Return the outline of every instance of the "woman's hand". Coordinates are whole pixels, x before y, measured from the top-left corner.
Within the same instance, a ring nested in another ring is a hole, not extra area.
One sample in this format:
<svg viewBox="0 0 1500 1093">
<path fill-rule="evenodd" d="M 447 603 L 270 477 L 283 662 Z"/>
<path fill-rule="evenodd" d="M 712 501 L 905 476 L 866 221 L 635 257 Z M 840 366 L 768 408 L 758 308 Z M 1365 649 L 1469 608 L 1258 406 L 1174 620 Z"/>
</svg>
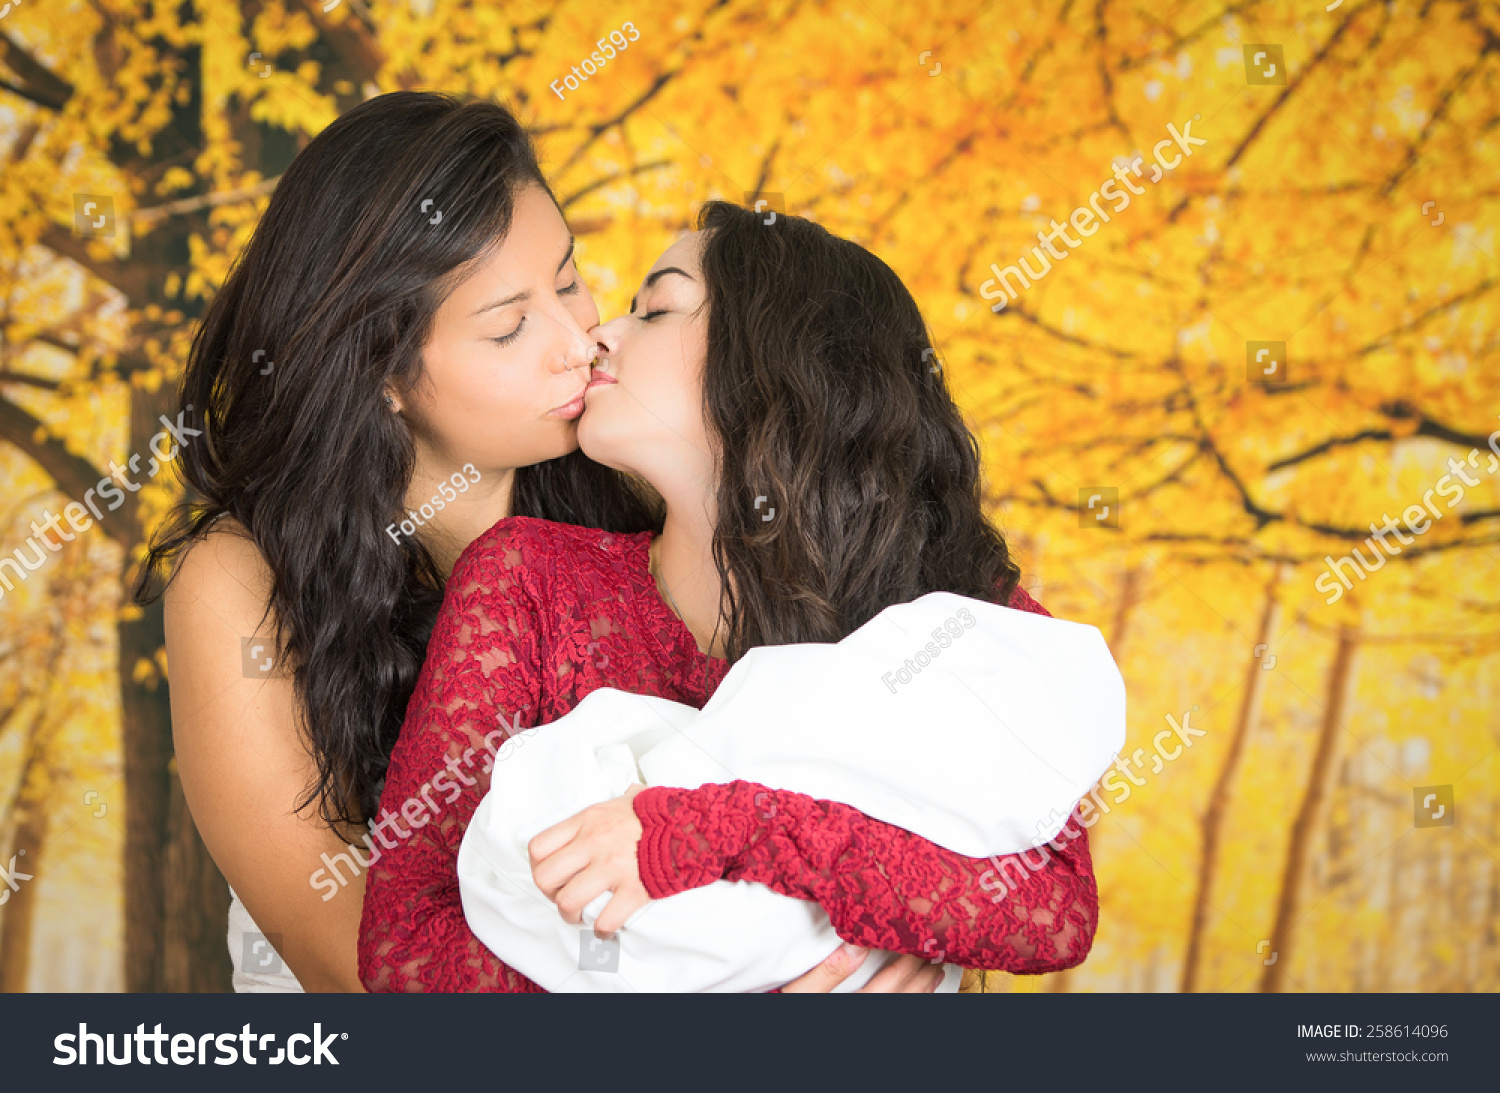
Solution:
<svg viewBox="0 0 1500 1093">
<path fill-rule="evenodd" d="M 590 807 L 574 816 L 539 833 L 527 844 L 535 883 L 556 904 L 565 922 L 581 924 L 583 909 L 599 895 L 610 890 L 614 895 L 594 923 L 595 936 L 608 937 L 620 928 L 631 915 L 651 901 L 639 877 L 637 847 L 644 830 L 634 812 L 632 801 L 645 787 L 633 784 L 622 796 Z"/>
<path fill-rule="evenodd" d="M 919 956 L 902 955 L 875 974 L 857 993 L 933 993 L 942 980 L 943 968 Z M 781 993 L 829 993 L 861 966 L 870 951 L 847 942 L 813 969 L 784 986 Z"/>
</svg>

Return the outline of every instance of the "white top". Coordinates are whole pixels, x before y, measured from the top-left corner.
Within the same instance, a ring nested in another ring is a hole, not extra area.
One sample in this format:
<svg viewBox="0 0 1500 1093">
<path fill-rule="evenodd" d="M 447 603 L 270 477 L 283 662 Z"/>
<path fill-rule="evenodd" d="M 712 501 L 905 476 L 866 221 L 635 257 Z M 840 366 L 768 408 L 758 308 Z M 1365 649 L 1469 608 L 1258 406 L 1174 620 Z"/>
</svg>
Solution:
<svg viewBox="0 0 1500 1093">
<path fill-rule="evenodd" d="M 232 982 L 235 993 L 303 993 L 303 987 L 281 958 L 272 941 L 260 931 L 237 895 L 231 887 L 231 903 L 228 916 L 228 948 L 234 970 Z"/>
<path fill-rule="evenodd" d="M 1125 696 L 1122 678 L 1097 628 L 941 592 L 889 608 L 839 643 L 757 647 L 735 664 L 701 712 L 683 704 L 606 688 L 594 691 L 559 721 L 508 740 L 495 757 L 490 787 L 464 834 L 458 861 L 460 890 L 469 926 L 502 960 L 550 991 L 761 991 L 782 985 L 818 964 L 841 943 L 819 905 L 777 894 L 760 884 L 720 881 L 650 903 L 621 930 L 614 949 L 565 921 L 532 880 L 527 844 L 537 833 L 595 803 L 621 795 L 632 782 L 688 788 L 741 779 L 843 803 L 970 858 L 1015 853 L 1056 837 L 1076 804 L 1108 767 L 1125 739 Z M 841 989 L 854 990 L 887 961 L 873 953 Z M 608 900 L 603 894 L 584 911 L 591 924 Z M 956 968 L 944 986 L 957 990 Z"/>
</svg>

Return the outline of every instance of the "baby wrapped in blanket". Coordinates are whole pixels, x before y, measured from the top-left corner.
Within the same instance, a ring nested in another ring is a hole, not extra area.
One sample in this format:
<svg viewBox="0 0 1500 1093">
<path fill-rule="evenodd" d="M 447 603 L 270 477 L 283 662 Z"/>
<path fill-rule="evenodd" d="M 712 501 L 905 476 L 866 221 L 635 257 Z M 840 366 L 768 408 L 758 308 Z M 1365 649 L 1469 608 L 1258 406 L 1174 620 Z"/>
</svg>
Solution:
<svg viewBox="0 0 1500 1093">
<path fill-rule="evenodd" d="M 647 904 L 619 930 L 617 953 L 568 922 L 533 882 L 527 844 L 539 832 L 638 783 L 689 788 L 741 779 L 843 803 L 969 858 L 1014 854 L 1057 837 L 1073 807 L 1110 765 L 1126 736 L 1123 680 L 1098 629 L 944 592 L 886 609 L 838 643 L 754 648 L 732 667 L 704 709 L 605 687 L 591 693 L 563 718 L 506 742 L 495 758 L 490 787 L 464 834 L 457 865 L 463 908 L 472 931 L 503 961 L 551 992 L 760 991 L 777 988 L 819 963 L 842 944 L 822 908 L 751 882 L 718 881 Z M 894 956 L 874 952 L 838 990 L 855 990 Z M 610 899 L 605 892 L 583 912 L 590 925 Z M 949 968 L 940 990 L 958 990 L 959 969 Z"/>
</svg>

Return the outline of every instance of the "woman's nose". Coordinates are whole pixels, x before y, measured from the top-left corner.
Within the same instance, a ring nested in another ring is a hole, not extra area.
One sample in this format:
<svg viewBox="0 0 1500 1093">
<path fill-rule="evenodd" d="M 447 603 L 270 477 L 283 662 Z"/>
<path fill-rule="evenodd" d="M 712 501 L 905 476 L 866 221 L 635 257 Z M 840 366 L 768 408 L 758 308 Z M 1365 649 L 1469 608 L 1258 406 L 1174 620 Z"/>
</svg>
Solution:
<svg viewBox="0 0 1500 1093">
<path fill-rule="evenodd" d="M 619 336 L 624 324 L 622 319 L 615 319 L 608 322 L 599 324 L 589 331 L 589 336 L 595 340 L 599 356 L 607 356 L 619 349 Z"/>
<path fill-rule="evenodd" d="M 553 369 L 555 371 L 570 371 L 580 368 L 588 368 L 599 353 L 599 348 L 592 336 L 581 331 L 570 332 Z"/>
</svg>

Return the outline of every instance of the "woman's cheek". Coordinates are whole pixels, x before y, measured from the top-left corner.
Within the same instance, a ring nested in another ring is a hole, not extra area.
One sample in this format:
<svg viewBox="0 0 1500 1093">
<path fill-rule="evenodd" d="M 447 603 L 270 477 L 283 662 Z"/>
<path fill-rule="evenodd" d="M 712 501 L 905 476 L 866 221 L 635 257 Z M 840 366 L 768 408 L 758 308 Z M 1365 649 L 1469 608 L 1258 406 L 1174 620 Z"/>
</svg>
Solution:
<svg viewBox="0 0 1500 1093">
<path fill-rule="evenodd" d="M 646 374 L 637 374 L 637 385 L 628 393 L 632 396 L 630 408 L 638 428 L 652 434 L 670 430 L 671 435 L 682 435 L 692 419 L 692 407 L 702 396 L 694 390 L 693 383 L 686 375 L 668 364 L 664 368 L 659 364 Z"/>
</svg>

